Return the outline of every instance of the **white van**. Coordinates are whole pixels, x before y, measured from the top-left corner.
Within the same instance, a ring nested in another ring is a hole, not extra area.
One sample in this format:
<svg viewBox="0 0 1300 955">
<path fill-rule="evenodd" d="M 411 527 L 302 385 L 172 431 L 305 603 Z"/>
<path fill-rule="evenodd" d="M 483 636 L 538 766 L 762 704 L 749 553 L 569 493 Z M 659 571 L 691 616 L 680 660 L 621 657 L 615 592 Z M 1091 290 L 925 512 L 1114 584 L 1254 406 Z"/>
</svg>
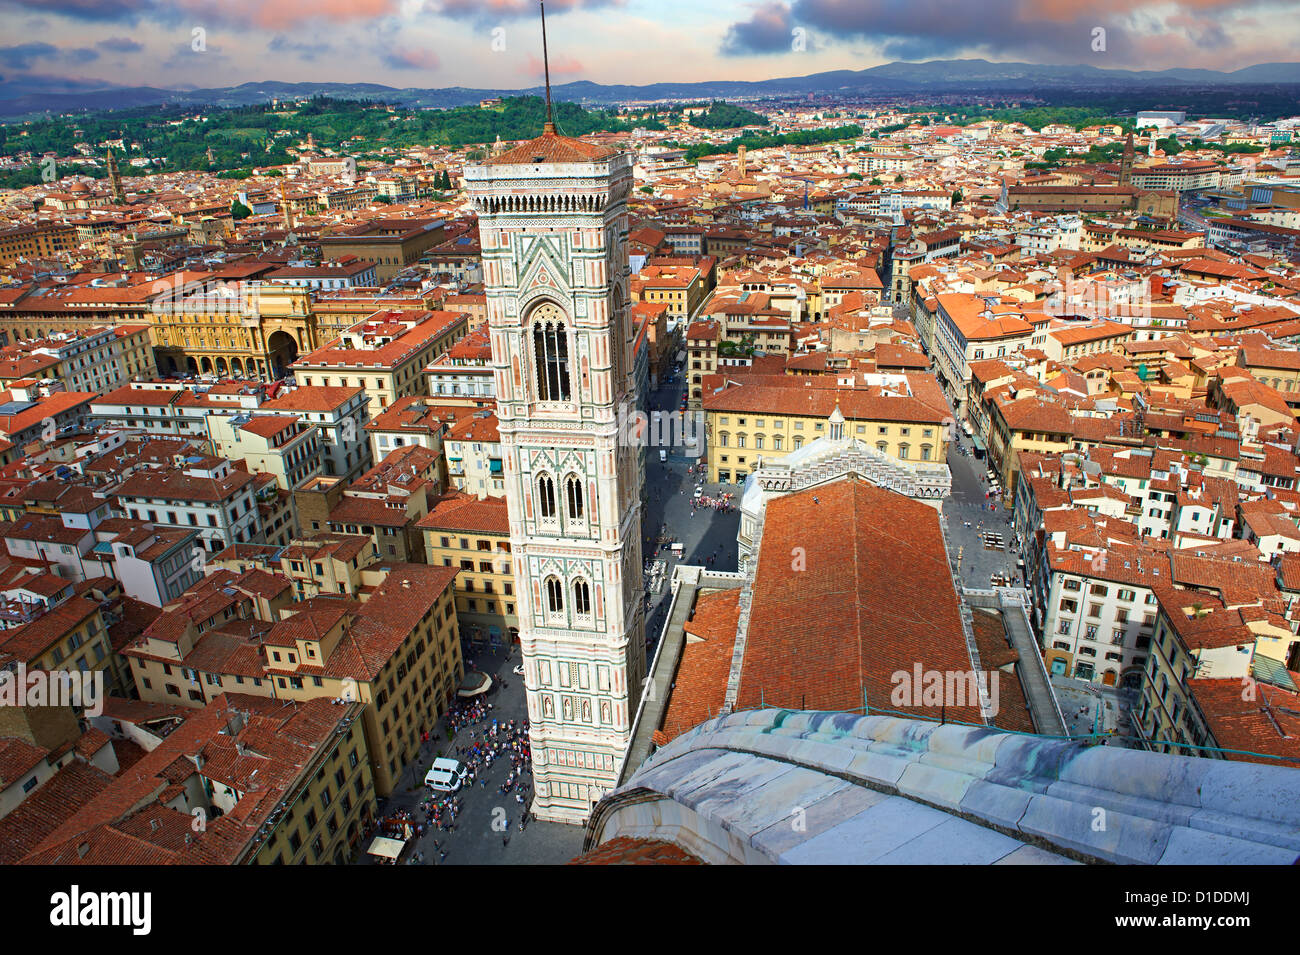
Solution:
<svg viewBox="0 0 1300 955">
<path fill-rule="evenodd" d="M 465 784 L 468 778 L 468 769 L 457 760 L 446 758 L 439 758 L 434 760 L 424 779 L 425 784 L 436 791 L 445 792 L 455 792 Z"/>
<path fill-rule="evenodd" d="M 659 459 L 661 463 L 667 462 L 668 455 L 667 451 L 664 449 L 660 449 L 659 454 Z"/>
</svg>

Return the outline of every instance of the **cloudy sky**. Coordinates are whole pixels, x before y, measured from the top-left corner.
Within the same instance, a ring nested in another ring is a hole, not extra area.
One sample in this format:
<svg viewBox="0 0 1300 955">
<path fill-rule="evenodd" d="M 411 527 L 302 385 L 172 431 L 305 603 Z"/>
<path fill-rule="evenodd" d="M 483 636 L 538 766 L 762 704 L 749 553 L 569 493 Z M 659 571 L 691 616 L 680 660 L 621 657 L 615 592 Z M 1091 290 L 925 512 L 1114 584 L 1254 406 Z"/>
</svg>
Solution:
<svg viewBox="0 0 1300 955">
<path fill-rule="evenodd" d="M 1295 2 L 1226 2 L 1215 0 L 819 0 L 552 0 L 547 6 L 553 80 L 641 84 L 667 80 L 757 79 L 868 67 L 892 60 L 970 57 L 1136 69 L 1196 66 L 1230 70 L 1262 62 L 1295 60 L 1300 31 Z M 0 0 L 0 75 L 9 81 L 42 76 L 125 85 L 222 87 L 255 80 L 373 82 L 394 86 L 513 88 L 534 85 L 541 78 L 536 0 Z M 1105 28 L 1105 51 L 1093 50 L 1095 27 Z"/>
</svg>

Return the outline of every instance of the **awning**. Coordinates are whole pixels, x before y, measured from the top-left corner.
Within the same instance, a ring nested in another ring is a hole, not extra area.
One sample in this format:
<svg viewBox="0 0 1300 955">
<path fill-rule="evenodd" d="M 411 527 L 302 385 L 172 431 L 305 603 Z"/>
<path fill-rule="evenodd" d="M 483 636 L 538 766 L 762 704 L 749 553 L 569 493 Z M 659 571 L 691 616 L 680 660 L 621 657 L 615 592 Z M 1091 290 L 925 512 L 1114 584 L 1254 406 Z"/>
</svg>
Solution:
<svg viewBox="0 0 1300 955">
<path fill-rule="evenodd" d="M 378 835 L 374 840 L 367 851 L 372 855 L 393 859 L 399 858 L 405 845 L 402 841 Z"/>
<path fill-rule="evenodd" d="M 986 451 L 986 447 L 985 443 L 978 435 L 974 435 L 971 440 L 975 448 L 980 451 Z"/>
</svg>

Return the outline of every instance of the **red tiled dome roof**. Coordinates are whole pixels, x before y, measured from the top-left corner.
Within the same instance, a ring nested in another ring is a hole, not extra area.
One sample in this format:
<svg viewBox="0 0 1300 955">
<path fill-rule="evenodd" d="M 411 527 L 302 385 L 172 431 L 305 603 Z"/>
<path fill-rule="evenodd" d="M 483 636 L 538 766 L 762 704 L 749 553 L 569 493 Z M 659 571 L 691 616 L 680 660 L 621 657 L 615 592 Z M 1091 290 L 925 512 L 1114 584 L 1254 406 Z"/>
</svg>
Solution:
<svg viewBox="0 0 1300 955">
<path fill-rule="evenodd" d="M 488 164 L 497 165 L 518 164 L 595 162 L 618 154 L 616 149 L 557 134 L 549 123 L 541 135 L 488 160 Z"/>
</svg>

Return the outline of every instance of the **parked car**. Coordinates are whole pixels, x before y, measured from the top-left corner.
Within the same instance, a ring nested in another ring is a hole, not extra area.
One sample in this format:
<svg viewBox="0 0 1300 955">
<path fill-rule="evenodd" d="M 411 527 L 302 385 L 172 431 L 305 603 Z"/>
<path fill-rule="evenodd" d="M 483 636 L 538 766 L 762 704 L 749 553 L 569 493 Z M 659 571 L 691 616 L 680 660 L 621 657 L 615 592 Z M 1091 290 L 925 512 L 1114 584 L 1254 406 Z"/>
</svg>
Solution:
<svg viewBox="0 0 1300 955">
<path fill-rule="evenodd" d="M 425 785 L 439 792 L 456 792 L 464 785 L 468 778 L 468 768 L 456 760 L 447 758 L 439 758 L 434 760 L 424 779 Z"/>
</svg>

